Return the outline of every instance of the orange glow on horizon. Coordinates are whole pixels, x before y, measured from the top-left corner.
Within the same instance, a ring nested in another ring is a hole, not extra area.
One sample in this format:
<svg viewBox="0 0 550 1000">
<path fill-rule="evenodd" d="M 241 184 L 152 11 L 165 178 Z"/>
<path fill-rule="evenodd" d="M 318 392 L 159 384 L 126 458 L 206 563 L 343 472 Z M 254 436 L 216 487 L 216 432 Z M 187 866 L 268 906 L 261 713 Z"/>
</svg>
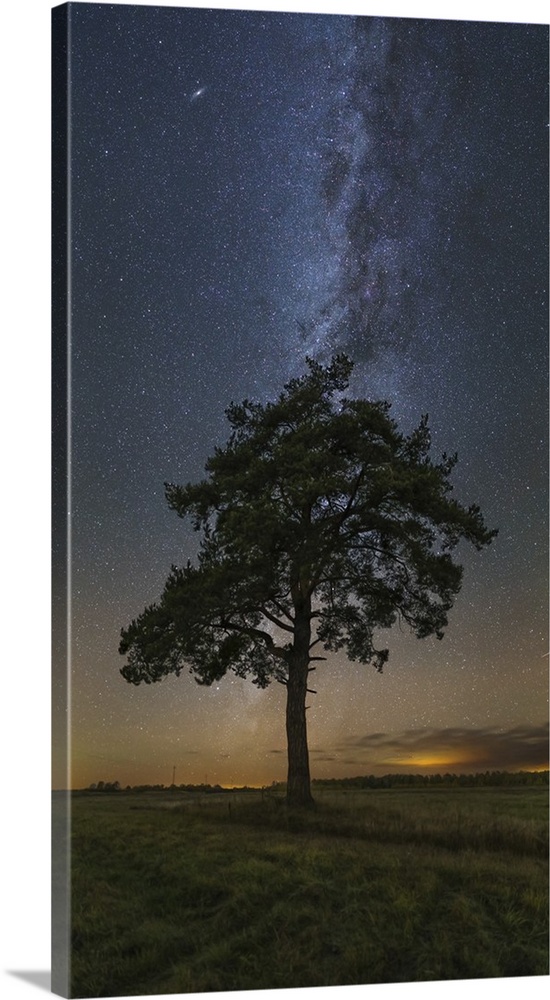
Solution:
<svg viewBox="0 0 550 1000">
<path fill-rule="evenodd" d="M 469 762 L 465 754 L 461 759 L 457 759 L 456 754 L 446 754 L 442 753 L 431 756 L 422 756 L 410 755 L 405 762 L 401 757 L 390 758 L 383 761 L 383 766 L 415 769 L 438 769 L 443 768 L 447 769 L 451 768 L 455 769 L 462 768 L 466 766 L 475 765 L 473 757 Z"/>
</svg>

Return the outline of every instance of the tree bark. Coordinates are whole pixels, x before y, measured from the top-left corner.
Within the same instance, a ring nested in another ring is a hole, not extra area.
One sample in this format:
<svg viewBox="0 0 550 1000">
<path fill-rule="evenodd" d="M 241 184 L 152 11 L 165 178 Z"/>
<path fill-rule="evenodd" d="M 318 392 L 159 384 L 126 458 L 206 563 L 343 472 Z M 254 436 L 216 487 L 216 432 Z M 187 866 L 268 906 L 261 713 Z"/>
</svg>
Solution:
<svg viewBox="0 0 550 1000">
<path fill-rule="evenodd" d="M 308 616 L 304 616 L 304 621 L 295 623 L 295 636 L 294 647 L 290 657 L 287 684 L 286 726 L 288 755 L 287 803 L 292 806 L 304 807 L 313 805 L 309 764 L 309 754 L 307 740 L 306 709 L 305 705 L 307 690 L 309 655 L 310 621 Z"/>
</svg>

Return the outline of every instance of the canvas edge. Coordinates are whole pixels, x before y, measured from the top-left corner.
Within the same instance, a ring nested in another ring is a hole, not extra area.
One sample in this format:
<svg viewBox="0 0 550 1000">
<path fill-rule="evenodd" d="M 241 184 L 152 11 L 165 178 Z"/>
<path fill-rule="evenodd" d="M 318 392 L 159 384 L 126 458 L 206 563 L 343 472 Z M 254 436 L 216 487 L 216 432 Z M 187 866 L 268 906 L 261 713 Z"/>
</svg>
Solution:
<svg viewBox="0 0 550 1000">
<path fill-rule="evenodd" d="M 68 52 L 70 5 L 64 4 L 51 10 L 51 77 L 52 133 L 51 164 L 52 169 L 51 236 L 52 266 L 51 284 L 52 362 L 51 378 L 52 392 L 52 652 L 52 738 L 62 773 L 66 775 L 65 788 L 52 791 L 51 852 L 52 871 L 51 890 L 51 956 L 52 962 L 51 991 L 68 998 L 70 987 L 70 871 L 69 690 L 70 564 L 69 517 L 70 428 L 69 303 L 69 261 L 68 242 L 70 218 L 69 201 L 69 75 Z"/>
</svg>

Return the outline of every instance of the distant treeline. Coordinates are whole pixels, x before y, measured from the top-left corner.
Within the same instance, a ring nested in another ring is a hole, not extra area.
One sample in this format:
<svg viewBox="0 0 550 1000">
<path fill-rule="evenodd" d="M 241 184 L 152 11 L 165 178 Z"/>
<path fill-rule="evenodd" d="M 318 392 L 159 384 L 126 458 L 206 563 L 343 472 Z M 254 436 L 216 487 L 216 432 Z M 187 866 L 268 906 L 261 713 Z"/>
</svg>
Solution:
<svg viewBox="0 0 550 1000">
<path fill-rule="evenodd" d="M 497 771 L 489 771 L 466 774 L 447 773 L 426 775 L 418 774 L 390 774 L 380 777 L 373 775 L 334 779 L 314 779 L 312 783 L 318 787 L 337 788 L 387 788 L 409 786 L 417 787 L 436 786 L 458 786 L 471 787 L 494 786 L 520 786 L 549 785 L 549 771 L 521 771 L 517 772 Z"/>
<path fill-rule="evenodd" d="M 128 785 L 124 787 L 117 781 L 112 782 L 104 781 L 99 781 L 82 790 L 86 792 L 133 792 L 131 793 L 157 791 L 161 792 L 178 791 L 198 793 L 223 793 L 235 790 L 231 788 L 224 788 L 218 784 L 212 785 L 203 783 L 199 784 L 174 784 L 170 785 L 158 784 L 145 784 L 132 786 Z M 257 789 L 250 788 L 246 785 L 237 789 L 240 791 L 257 791 Z"/>
<path fill-rule="evenodd" d="M 390 774 L 379 777 L 373 775 L 328 779 L 313 779 L 312 785 L 319 788 L 345 789 L 389 788 L 406 786 L 415 787 L 448 787 L 519 786 L 547 786 L 549 782 L 549 770 L 509 772 L 505 771 L 489 771 L 466 774 L 449 773 L 428 775 L 416 774 Z M 122 787 L 119 782 L 100 781 L 91 785 L 82 791 L 89 792 L 121 793 L 126 792 L 159 792 L 176 791 L 198 793 L 223 793 L 237 790 L 242 792 L 259 790 L 246 786 L 235 788 L 224 788 L 220 785 L 200 784 L 181 784 L 177 785 L 149 784 Z M 273 791 L 286 788 L 284 782 L 273 782 L 269 789 Z"/>
</svg>

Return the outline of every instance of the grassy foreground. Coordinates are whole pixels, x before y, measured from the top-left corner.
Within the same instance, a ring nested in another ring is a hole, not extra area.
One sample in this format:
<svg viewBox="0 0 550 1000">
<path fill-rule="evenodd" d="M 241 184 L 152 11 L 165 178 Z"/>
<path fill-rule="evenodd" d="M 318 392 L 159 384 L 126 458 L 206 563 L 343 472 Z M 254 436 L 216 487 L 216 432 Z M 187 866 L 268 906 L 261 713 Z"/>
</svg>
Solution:
<svg viewBox="0 0 550 1000">
<path fill-rule="evenodd" d="M 543 788 L 483 789 L 457 788 L 317 792 L 318 807 L 305 815 L 289 813 L 282 802 L 252 794 L 195 797 L 181 793 L 76 796 L 73 803 L 72 996 L 81 997 L 323 986 L 548 974 L 547 790 Z"/>
</svg>

